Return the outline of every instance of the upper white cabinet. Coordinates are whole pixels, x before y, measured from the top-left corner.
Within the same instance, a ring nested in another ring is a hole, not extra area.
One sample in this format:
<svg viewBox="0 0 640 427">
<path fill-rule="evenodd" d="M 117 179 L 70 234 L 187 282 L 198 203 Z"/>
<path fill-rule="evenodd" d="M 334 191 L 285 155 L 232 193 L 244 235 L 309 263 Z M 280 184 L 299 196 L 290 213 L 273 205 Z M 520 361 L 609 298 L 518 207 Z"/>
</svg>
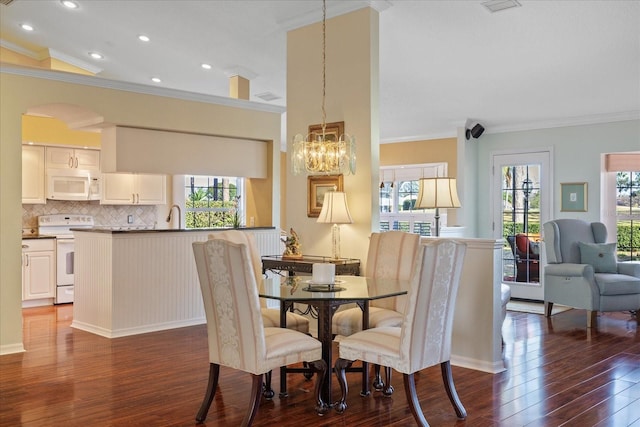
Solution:
<svg viewBox="0 0 640 427">
<path fill-rule="evenodd" d="M 46 204 L 45 191 L 45 148 L 41 146 L 22 145 L 22 203 L 29 204 Z"/>
<path fill-rule="evenodd" d="M 88 149 L 56 147 L 46 147 L 46 167 L 60 169 L 66 168 L 87 170 L 100 171 L 100 151 Z"/>
<path fill-rule="evenodd" d="M 111 204 L 132 205 L 136 204 L 145 205 L 157 205 L 166 203 L 166 175 L 115 173 L 108 173 L 102 175 L 102 193 L 101 204 Z"/>
</svg>

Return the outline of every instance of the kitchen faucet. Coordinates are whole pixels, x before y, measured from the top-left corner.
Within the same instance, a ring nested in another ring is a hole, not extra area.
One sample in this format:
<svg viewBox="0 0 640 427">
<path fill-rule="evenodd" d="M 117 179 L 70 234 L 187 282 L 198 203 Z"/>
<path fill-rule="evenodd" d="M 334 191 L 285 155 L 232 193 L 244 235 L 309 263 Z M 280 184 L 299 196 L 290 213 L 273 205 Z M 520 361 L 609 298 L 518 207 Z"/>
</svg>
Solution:
<svg viewBox="0 0 640 427">
<path fill-rule="evenodd" d="M 170 207 L 170 208 L 166 221 L 168 223 L 171 221 L 173 209 L 174 207 L 177 208 L 178 214 L 178 229 L 181 229 L 181 209 L 179 205 L 175 204 Z"/>
</svg>

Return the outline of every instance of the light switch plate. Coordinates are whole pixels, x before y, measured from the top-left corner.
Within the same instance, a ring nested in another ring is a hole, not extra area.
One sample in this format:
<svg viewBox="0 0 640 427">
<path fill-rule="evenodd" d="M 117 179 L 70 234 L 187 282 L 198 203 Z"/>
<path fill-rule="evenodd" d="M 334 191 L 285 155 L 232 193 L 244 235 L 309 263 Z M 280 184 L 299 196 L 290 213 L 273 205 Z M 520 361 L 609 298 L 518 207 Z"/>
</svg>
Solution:
<svg viewBox="0 0 640 427">
<path fill-rule="evenodd" d="M 134 223 L 133 222 L 133 215 L 128 215 L 127 218 L 127 222 L 130 224 Z"/>
</svg>

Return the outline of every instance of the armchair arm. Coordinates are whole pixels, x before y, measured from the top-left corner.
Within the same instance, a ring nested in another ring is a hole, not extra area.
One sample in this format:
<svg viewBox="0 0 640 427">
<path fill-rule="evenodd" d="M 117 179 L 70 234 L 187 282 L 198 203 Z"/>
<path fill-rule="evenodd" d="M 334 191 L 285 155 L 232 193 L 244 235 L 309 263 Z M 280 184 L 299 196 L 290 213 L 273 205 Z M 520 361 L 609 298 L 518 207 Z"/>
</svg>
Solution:
<svg viewBox="0 0 640 427">
<path fill-rule="evenodd" d="M 560 263 L 562 264 L 548 264 L 545 268 L 545 274 L 550 275 L 556 276 L 573 277 L 578 277 L 593 278 L 594 270 L 592 266 L 588 264 Z"/>
<path fill-rule="evenodd" d="M 617 265 L 617 270 L 619 274 L 623 274 L 640 278 L 640 262 L 618 262 Z"/>
</svg>

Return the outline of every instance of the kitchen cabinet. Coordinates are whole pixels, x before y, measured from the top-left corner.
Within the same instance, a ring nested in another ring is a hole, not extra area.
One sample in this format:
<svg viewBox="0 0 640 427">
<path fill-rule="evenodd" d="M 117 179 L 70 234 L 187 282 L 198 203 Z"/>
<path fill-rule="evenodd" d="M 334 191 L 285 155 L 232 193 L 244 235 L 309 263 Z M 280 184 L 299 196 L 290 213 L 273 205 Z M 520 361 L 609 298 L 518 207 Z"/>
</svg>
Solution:
<svg viewBox="0 0 640 427">
<path fill-rule="evenodd" d="M 55 244 L 55 239 L 22 239 L 22 287 L 23 301 L 36 299 L 51 298 L 55 298 L 55 279 L 56 275 Z"/>
<path fill-rule="evenodd" d="M 46 204 L 45 191 L 45 150 L 44 146 L 22 145 L 22 203 L 27 204 Z"/>
<path fill-rule="evenodd" d="M 102 174 L 102 193 L 101 204 L 120 205 L 151 205 L 166 204 L 166 175 L 138 174 L 115 173 Z"/>
<path fill-rule="evenodd" d="M 75 148 L 55 147 L 46 147 L 46 168 L 67 169 L 76 169 L 94 171 L 100 172 L 100 151 L 96 150 Z"/>
</svg>

